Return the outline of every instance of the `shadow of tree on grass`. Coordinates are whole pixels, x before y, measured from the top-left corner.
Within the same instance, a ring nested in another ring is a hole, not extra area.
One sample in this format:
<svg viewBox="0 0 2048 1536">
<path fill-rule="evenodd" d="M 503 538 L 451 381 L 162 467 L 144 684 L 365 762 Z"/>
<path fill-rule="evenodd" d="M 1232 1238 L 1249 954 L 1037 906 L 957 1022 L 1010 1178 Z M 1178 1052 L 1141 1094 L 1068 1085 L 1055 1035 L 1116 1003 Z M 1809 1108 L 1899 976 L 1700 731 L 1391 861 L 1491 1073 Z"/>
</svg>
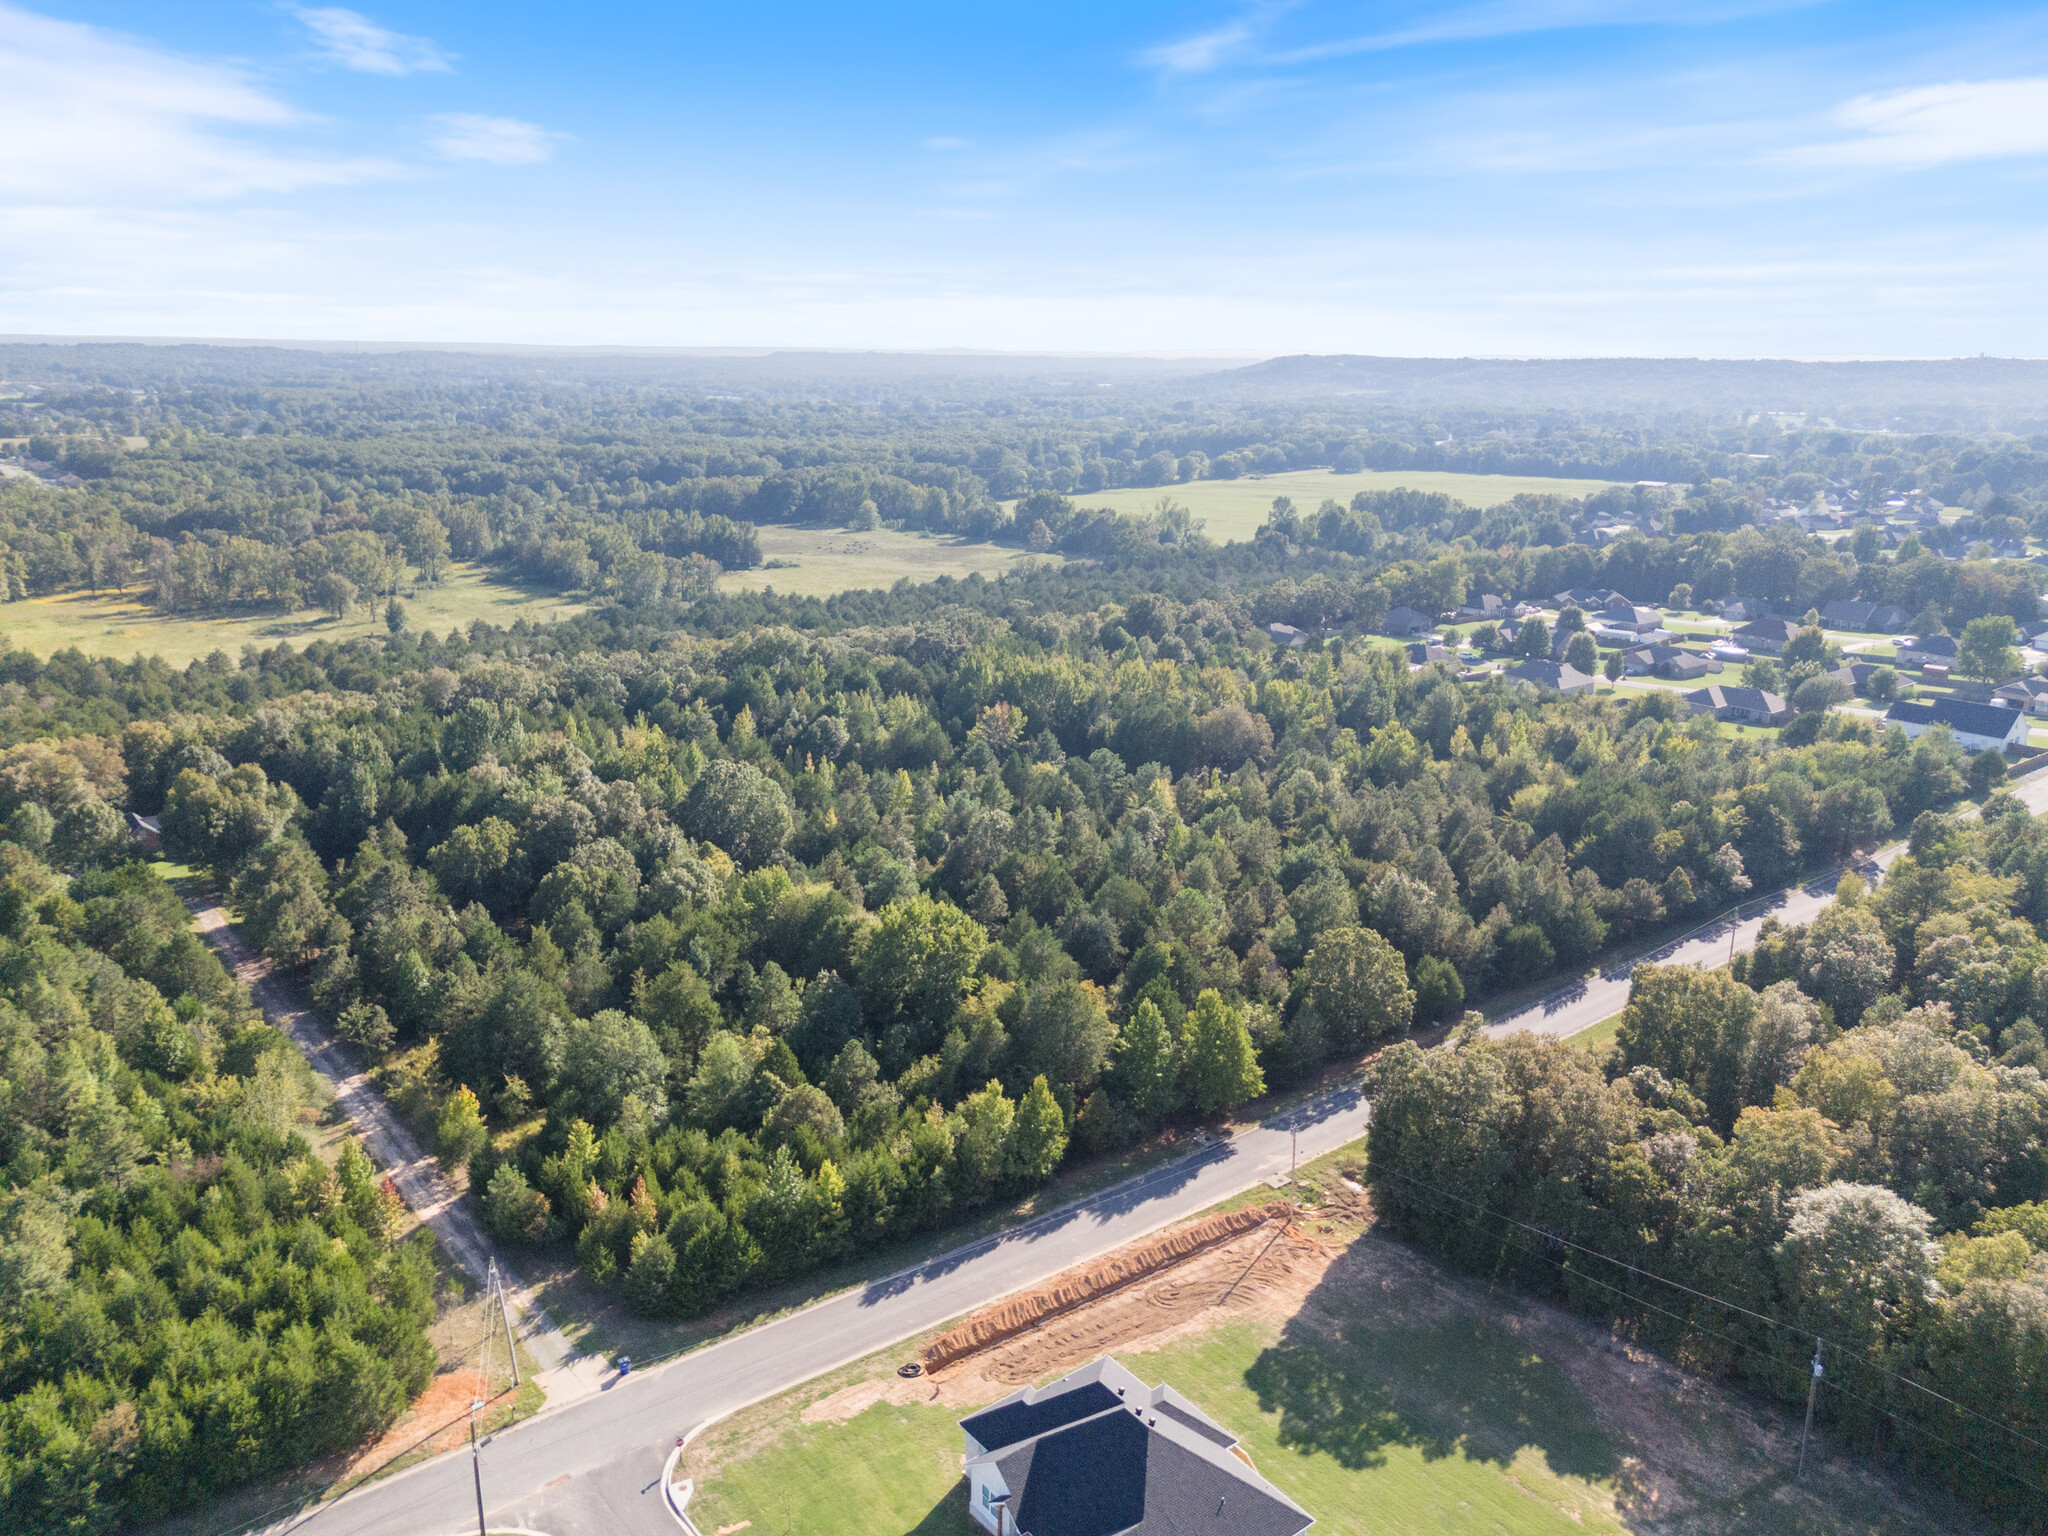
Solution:
<svg viewBox="0 0 2048 1536">
<path fill-rule="evenodd" d="M 1366 1311 L 1368 1290 L 1351 1282 L 1361 1257 L 1355 1248 L 1328 1271 L 1307 1305 L 1290 1321 L 1279 1343 L 1263 1351 L 1244 1376 L 1265 1411 L 1281 1413 L 1279 1439 L 1289 1449 L 1327 1454 L 1347 1469 L 1381 1466 L 1388 1446 L 1416 1447 L 1429 1460 L 1457 1455 L 1507 1464 L 1525 1447 L 1537 1448 L 1554 1474 L 1594 1479 L 1614 1478 L 1623 1459 L 1568 1376 L 1510 1330 L 1463 1319 L 1408 1326 L 1382 1323 Z"/>
</svg>

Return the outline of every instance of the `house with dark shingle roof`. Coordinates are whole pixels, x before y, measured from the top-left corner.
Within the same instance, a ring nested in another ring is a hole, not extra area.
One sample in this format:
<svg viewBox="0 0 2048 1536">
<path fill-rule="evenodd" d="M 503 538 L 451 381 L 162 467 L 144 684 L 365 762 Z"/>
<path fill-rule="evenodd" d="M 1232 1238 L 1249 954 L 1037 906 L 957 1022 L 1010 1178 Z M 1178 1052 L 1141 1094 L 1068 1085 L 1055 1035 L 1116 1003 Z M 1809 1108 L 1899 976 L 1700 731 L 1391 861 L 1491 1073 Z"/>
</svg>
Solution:
<svg viewBox="0 0 2048 1536">
<path fill-rule="evenodd" d="M 1238 1438 L 1169 1386 L 1150 1387 L 1107 1355 L 1043 1388 L 1026 1387 L 962 1421 L 970 1512 L 979 1526 L 999 1536 L 1298 1536 L 1315 1521 L 1261 1476 L 1238 1446 Z"/>
<path fill-rule="evenodd" d="M 1630 675 L 1655 675 L 1674 680 L 1691 681 L 1722 669 L 1722 663 L 1698 652 L 1671 645 L 1657 644 L 1623 652 L 1624 671 Z"/>
<path fill-rule="evenodd" d="M 1823 624 L 1828 629 L 1867 632 L 1888 632 L 1902 628 L 1909 620 L 1904 611 L 1894 605 L 1873 603 L 1844 599 L 1829 601 L 1820 611 Z"/>
<path fill-rule="evenodd" d="M 2016 709 L 2025 710 L 2038 715 L 2048 715 L 2048 677 L 2033 676 L 2017 679 L 1994 690 L 1993 697 Z"/>
<path fill-rule="evenodd" d="M 1426 634 L 1435 626 L 1433 619 L 1407 606 L 1398 606 L 1389 611 L 1382 622 L 1382 631 L 1388 635 L 1404 637 Z"/>
<path fill-rule="evenodd" d="M 1593 617 L 1601 624 L 1611 629 L 1631 631 L 1640 634 L 1647 634 L 1662 627 L 1662 616 L 1656 608 L 1632 603 L 1617 595 Z"/>
<path fill-rule="evenodd" d="M 1553 689 L 1569 697 L 1595 688 L 1595 679 L 1567 663 L 1537 659 L 1528 661 L 1507 670 L 1503 675 L 1510 680 L 1529 683 L 1539 687 Z"/>
<path fill-rule="evenodd" d="M 1751 687 L 1712 685 L 1686 693 L 1685 699 L 1695 712 L 1712 713 L 1718 721 L 1747 725 L 1782 726 L 1790 721 L 1792 714 L 1789 704 L 1782 696 Z"/>
<path fill-rule="evenodd" d="M 1899 645 L 1897 653 L 1899 664 L 1924 666 L 1930 664 L 1953 666 L 1959 657 L 1960 645 L 1953 637 L 1945 635 L 1928 635 L 1918 637 L 1909 645 Z"/>
<path fill-rule="evenodd" d="M 2025 745 L 2028 739 L 2027 712 L 2001 705 L 1941 698 L 1928 702 L 1903 701 L 1892 705 L 1885 717 L 1886 723 L 1900 726 L 1910 739 L 1935 726 L 1945 726 L 1952 732 L 1958 744 L 1972 752 Z"/>
<path fill-rule="evenodd" d="M 1758 619 L 1737 628 L 1732 637 L 1737 643 L 1754 652 L 1759 651 L 1775 655 L 1799 632 L 1799 625 L 1787 619 L 1772 617 Z"/>
</svg>

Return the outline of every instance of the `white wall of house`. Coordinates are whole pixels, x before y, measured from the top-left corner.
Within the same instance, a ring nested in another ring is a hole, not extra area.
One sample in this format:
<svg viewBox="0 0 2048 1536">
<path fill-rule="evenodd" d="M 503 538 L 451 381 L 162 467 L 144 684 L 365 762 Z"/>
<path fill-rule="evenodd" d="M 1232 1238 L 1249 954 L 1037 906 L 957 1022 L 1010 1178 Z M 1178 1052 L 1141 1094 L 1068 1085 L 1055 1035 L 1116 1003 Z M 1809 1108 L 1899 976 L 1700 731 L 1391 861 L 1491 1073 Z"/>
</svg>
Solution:
<svg viewBox="0 0 2048 1536">
<path fill-rule="evenodd" d="M 993 1463 L 969 1468 L 970 1493 L 969 1512 L 980 1526 L 993 1533 L 998 1530 L 998 1514 L 993 1499 L 1009 1491 Z M 1006 1521 L 1004 1527 L 1005 1536 L 1011 1536 L 1012 1529 Z"/>
<path fill-rule="evenodd" d="M 1996 737 L 1958 730 L 1951 728 L 1955 741 L 1968 752 L 2003 749 L 2010 744 L 2026 744 L 2026 732 Z M 1909 739 L 1914 739 L 1934 726 L 1902 722 L 1896 722 Z M 2024 720 L 2024 715 L 2015 710 L 2016 719 Z"/>
</svg>

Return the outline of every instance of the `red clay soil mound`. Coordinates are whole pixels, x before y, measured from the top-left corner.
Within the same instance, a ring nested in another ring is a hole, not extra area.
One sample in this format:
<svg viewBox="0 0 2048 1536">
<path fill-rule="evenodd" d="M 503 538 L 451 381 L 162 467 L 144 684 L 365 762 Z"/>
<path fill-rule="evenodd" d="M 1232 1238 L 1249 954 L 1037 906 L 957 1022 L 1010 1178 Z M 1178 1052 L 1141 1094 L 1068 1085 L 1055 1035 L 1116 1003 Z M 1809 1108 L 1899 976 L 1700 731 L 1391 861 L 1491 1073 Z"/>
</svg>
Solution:
<svg viewBox="0 0 2048 1536">
<path fill-rule="evenodd" d="M 1160 1235 L 1148 1242 L 1112 1254 L 1083 1269 L 1063 1275 L 1044 1288 L 1020 1294 L 983 1311 L 926 1345 L 920 1354 L 928 1372 L 1015 1337 L 1047 1321 L 1179 1263 L 1197 1253 L 1273 1221 L 1291 1220 L 1298 1212 L 1292 1203 L 1278 1202 L 1217 1214 Z"/>
</svg>

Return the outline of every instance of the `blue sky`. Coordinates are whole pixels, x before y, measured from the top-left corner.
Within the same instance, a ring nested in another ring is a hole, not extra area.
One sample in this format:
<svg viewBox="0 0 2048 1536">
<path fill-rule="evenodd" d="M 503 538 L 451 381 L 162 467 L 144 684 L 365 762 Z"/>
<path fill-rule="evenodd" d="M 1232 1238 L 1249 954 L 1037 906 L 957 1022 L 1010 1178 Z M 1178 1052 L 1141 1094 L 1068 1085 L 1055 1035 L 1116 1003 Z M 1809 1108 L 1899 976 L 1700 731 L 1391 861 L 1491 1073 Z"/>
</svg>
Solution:
<svg viewBox="0 0 2048 1536">
<path fill-rule="evenodd" d="M 1764 0 L 1480 0 L 1476 4 L 698 5 L 23 3 L 0 1 L 0 332 L 1023 350 L 1867 356 L 2048 353 L 2048 7 L 1787 3 Z"/>
</svg>

